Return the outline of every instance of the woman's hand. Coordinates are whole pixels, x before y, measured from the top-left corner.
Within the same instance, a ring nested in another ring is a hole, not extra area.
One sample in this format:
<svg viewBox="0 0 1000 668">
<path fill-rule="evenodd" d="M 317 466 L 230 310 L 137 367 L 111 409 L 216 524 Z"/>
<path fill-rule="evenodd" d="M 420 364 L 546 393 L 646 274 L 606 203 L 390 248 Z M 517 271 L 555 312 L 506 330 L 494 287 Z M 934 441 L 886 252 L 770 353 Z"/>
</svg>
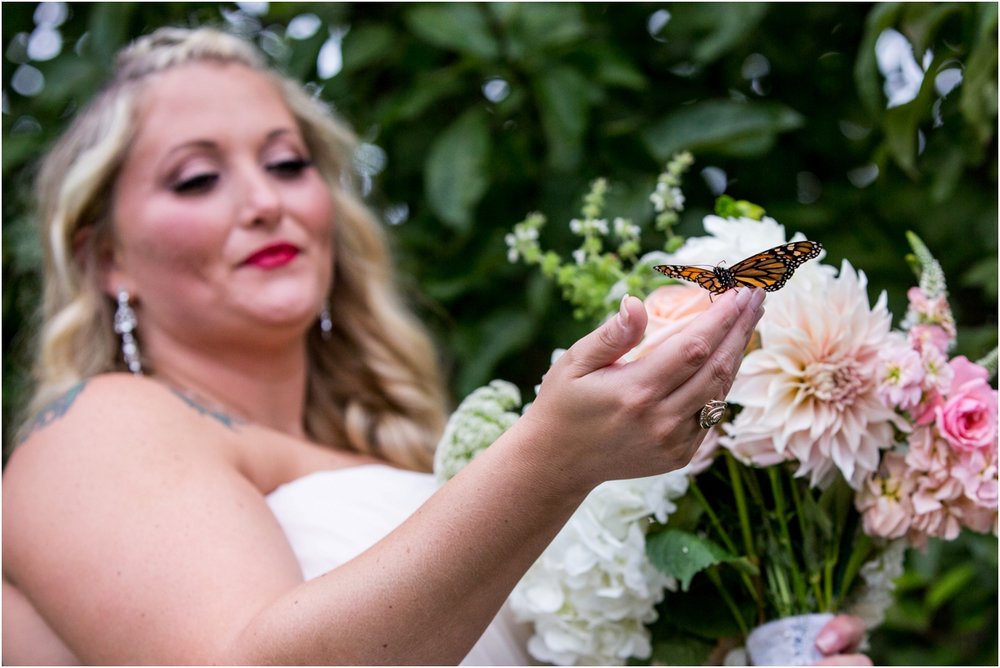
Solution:
<svg viewBox="0 0 1000 668">
<path fill-rule="evenodd" d="M 561 467 L 561 472 L 591 487 L 607 479 L 642 477 L 679 468 L 688 463 L 707 432 L 699 426 L 697 414 L 709 400 L 726 398 L 753 330 L 762 313 L 763 290 L 742 289 L 722 295 L 711 307 L 643 357 L 628 363 L 619 359 L 642 339 L 648 318 L 640 300 L 630 297 L 623 299 L 619 313 L 572 346 L 546 374 L 537 399 L 524 416 L 545 437 L 537 440 L 556 449 L 543 455 Z"/>
<path fill-rule="evenodd" d="M 872 665 L 871 659 L 865 655 L 856 653 L 864 637 L 865 629 L 863 621 L 855 616 L 842 614 L 836 616 L 824 626 L 817 637 L 816 644 L 817 648 L 828 656 L 815 665 L 855 665 L 868 666 Z"/>
</svg>

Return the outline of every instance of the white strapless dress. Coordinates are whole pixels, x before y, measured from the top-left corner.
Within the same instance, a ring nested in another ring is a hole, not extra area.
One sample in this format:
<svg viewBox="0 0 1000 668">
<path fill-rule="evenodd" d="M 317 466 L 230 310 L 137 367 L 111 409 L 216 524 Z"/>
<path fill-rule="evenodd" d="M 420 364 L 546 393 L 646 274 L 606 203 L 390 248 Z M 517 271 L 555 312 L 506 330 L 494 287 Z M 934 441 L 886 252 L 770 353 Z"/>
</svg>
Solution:
<svg viewBox="0 0 1000 668">
<path fill-rule="evenodd" d="M 315 472 L 280 486 L 267 496 L 267 502 L 285 533 L 298 560 L 305 580 L 312 579 L 354 558 L 377 542 L 405 520 L 437 490 L 437 483 L 432 475 L 397 469 L 389 466 L 376 464 Z M 505 604 L 461 665 L 529 665 L 533 663 L 525 648 L 531 629 L 515 620 L 512 611 Z"/>
</svg>

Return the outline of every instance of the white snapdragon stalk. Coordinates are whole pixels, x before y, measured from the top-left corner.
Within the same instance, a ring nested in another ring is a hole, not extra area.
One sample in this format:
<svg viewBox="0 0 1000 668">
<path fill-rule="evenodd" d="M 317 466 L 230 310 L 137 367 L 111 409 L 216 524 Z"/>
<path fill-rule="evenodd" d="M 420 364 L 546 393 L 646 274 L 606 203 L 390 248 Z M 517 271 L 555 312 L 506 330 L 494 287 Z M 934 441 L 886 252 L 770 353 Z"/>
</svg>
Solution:
<svg viewBox="0 0 1000 668">
<path fill-rule="evenodd" d="M 903 575 L 905 551 L 907 547 L 906 539 L 893 540 L 872 560 L 865 563 L 860 570 L 860 575 L 865 583 L 845 604 L 843 612 L 857 616 L 864 621 L 866 628 L 872 629 L 883 623 L 887 611 L 894 601 L 895 582 Z"/>
</svg>

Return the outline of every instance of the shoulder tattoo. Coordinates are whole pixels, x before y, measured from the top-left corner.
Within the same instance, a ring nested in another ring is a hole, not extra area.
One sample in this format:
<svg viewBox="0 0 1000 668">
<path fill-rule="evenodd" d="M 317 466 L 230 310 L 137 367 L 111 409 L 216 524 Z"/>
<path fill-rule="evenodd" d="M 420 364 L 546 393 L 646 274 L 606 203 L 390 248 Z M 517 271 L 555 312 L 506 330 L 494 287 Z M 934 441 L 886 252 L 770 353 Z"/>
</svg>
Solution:
<svg viewBox="0 0 1000 668">
<path fill-rule="evenodd" d="M 84 380 L 73 387 L 64 394 L 51 402 L 40 411 L 27 423 L 22 431 L 19 442 L 23 442 L 31 435 L 65 416 L 88 382 Z"/>
<path fill-rule="evenodd" d="M 190 407 L 196 410 L 199 414 L 208 416 L 214 419 L 235 432 L 237 427 L 247 422 L 242 419 L 234 416 L 221 410 L 209 407 L 188 393 L 172 387 L 169 389 Z"/>
</svg>

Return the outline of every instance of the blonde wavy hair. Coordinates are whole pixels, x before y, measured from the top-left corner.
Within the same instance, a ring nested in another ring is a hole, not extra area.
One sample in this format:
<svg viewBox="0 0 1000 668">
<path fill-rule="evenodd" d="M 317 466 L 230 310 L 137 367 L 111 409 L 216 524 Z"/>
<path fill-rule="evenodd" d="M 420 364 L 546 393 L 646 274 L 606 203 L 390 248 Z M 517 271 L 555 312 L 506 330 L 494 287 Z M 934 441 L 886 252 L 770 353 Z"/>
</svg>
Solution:
<svg viewBox="0 0 1000 668">
<path fill-rule="evenodd" d="M 446 402 L 435 349 L 429 337 L 403 303 L 396 285 L 392 262 L 382 226 L 354 192 L 350 178 L 355 139 L 351 132 L 297 83 L 269 68 L 261 54 L 245 40 L 212 28 L 163 28 L 139 39 L 120 53 L 113 78 L 78 116 L 44 160 L 38 178 L 37 197 L 44 249 L 45 287 L 35 373 L 35 391 L 27 412 L 33 415 L 82 380 L 100 373 L 125 370 L 112 324 L 115 303 L 99 288 L 98 256 L 113 240 L 110 206 L 112 190 L 136 127 L 134 110 L 144 85 L 152 75 L 177 65 L 206 61 L 244 64 L 268 77 L 277 85 L 297 121 L 317 167 L 331 189 L 335 212 L 335 264 L 329 308 L 335 316 L 332 336 L 325 340 L 315 328 L 309 335 L 308 348 L 310 359 L 305 420 L 306 432 L 318 442 L 371 454 L 410 469 L 429 470 L 446 414 Z"/>
</svg>

